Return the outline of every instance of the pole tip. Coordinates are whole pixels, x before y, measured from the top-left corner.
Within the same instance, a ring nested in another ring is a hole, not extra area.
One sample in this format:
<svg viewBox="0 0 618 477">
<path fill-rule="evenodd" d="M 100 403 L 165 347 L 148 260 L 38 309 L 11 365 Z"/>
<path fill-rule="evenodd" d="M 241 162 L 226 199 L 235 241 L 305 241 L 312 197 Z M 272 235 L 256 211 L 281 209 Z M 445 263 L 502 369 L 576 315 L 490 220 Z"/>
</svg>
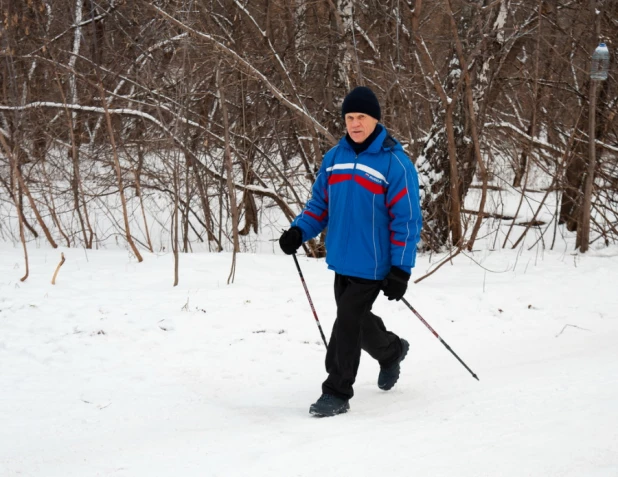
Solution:
<svg viewBox="0 0 618 477">
<path fill-rule="evenodd" d="M 473 374 L 473 377 L 478 381 L 480 381 L 477 375 L 475 374 Z"/>
</svg>

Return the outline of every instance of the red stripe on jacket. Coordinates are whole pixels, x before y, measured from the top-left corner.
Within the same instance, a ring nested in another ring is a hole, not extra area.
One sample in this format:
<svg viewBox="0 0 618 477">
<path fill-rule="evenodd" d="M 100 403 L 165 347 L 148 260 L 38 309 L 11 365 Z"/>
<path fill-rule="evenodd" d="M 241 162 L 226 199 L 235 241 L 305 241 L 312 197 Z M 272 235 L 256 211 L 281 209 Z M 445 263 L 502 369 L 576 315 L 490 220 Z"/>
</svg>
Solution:
<svg viewBox="0 0 618 477">
<path fill-rule="evenodd" d="M 407 188 L 405 188 L 397 194 L 387 206 L 389 208 L 390 208 L 396 204 L 399 200 L 407 194 Z"/>
<path fill-rule="evenodd" d="M 328 211 L 326 210 L 319 216 L 318 216 L 310 211 L 305 209 L 304 214 L 308 215 L 318 221 L 318 222 L 323 220 L 327 215 Z"/>
<path fill-rule="evenodd" d="M 352 176 L 352 174 L 333 174 L 329 177 L 328 182 L 329 186 L 330 185 L 349 180 L 351 180 Z"/>
<path fill-rule="evenodd" d="M 382 194 L 385 192 L 384 187 L 370 180 L 358 175 L 354 177 L 355 181 L 359 184 L 364 188 L 375 194 Z"/>
<path fill-rule="evenodd" d="M 402 246 L 406 246 L 406 242 L 397 241 L 395 238 L 395 232 L 391 230 L 390 242 L 395 245 Z M 397 195 L 397 197 L 390 203 L 392 204 L 401 198 L 402 197 L 398 197 L 402 194 L 401 193 Z M 395 217 L 393 213 L 389 209 L 389 216 L 390 216 L 392 220 Z M 390 229 L 390 223 L 389 225 L 389 231 Z"/>
<path fill-rule="evenodd" d="M 396 232 L 392 231 L 391 232 L 390 242 L 395 245 L 401 246 L 405 246 L 407 244 L 404 242 L 402 242 L 395 240 L 395 233 Z"/>
</svg>

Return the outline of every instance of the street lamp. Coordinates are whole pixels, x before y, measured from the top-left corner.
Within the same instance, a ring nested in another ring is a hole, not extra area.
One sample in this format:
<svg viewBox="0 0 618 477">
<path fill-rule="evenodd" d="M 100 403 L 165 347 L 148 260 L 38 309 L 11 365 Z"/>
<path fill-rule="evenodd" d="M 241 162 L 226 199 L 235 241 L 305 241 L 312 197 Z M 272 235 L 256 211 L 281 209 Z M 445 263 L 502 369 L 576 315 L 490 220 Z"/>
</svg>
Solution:
<svg viewBox="0 0 618 477">
<path fill-rule="evenodd" d="M 584 197 L 582 205 L 581 222 L 578 228 L 577 240 L 576 244 L 582 253 L 586 252 L 589 248 L 592 199 L 592 194 L 596 164 L 596 150 L 595 145 L 596 139 L 595 135 L 596 131 L 595 119 L 596 113 L 596 92 L 598 83 L 607 79 L 609 67 L 609 51 L 605 43 L 600 43 L 592 55 L 590 75 L 589 122 L 589 160 L 586 175 L 584 189 Z"/>
<path fill-rule="evenodd" d="M 608 79 L 609 63 L 609 51 L 605 43 L 600 43 L 598 47 L 595 50 L 592 57 L 590 74 L 591 80 L 595 81 L 600 81 Z"/>
</svg>

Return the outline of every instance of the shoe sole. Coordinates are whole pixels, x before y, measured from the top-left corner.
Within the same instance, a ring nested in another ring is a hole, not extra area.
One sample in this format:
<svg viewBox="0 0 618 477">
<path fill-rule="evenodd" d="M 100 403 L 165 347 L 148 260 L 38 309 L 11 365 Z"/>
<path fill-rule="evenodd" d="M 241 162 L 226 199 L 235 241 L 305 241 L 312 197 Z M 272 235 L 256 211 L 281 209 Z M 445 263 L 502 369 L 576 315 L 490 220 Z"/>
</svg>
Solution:
<svg viewBox="0 0 618 477">
<path fill-rule="evenodd" d="M 399 366 L 401 363 L 405 358 L 406 357 L 409 350 L 409 344 L 406 340 L 402 340 L 402 347 L 403 353 L 401 357 L 398 362 Z M 393 388 L 398 381 L 399 377 L 400 373 L 390 387 L 383 387 L 377 386 L 382 390 L 387 391 Z M 403 344 L 405 341 L 405 345 Z"/>
<path fill-rule="evenodd" d="M 348 412 L 350 408 L 349 403 L 346 403 L 338 412 L 328 413 L 326 413 L 318 411 L 312 407 L 310 408 L 309 412 L 312 416 L 320 418 L 325 417 L 333 417 L 337 415 L 343 414 Z"/>
</svg>

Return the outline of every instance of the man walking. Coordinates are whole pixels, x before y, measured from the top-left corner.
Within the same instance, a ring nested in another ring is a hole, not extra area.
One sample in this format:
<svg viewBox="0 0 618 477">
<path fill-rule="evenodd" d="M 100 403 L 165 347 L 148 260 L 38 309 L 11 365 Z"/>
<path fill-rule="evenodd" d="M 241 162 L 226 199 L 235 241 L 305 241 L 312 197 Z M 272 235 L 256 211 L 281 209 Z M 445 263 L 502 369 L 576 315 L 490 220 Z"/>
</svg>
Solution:
<svg viewBox="0 0 618 477">
<path fill-rule="evenodd" d="M 322 385 L 322 395 L 310 408 L 310 414 L 318 416 L 334 416 L 348 411 L 362 349 L 380 363 L 378 387 L 389 391 L 399 379 L 401 361 L 405 358 L 409 348 L 408 342 L 387 330 L 381 318 L 370 312 L 381 289 L 389 300 L 399 300 L 404 295 L 416 257 L 416 245 L 419 239 L 422 224 L 417 173 L 413 164 L 404 152 L 400 143 L 389 135 L 385 127 L 380 124 L 381 111 L 378 99 L 368 87 L 356 87 L 345 98 L 341 107 L 347 133 L 324 157 L 320 170 L 312 189 L 312 196 L 302 211 L 280 238 L 280 247 L 287 254 L 294 254 L 302 243 L 316 236 L 327 226 L 326 244 L 328 268 L 335 272 L 335 296 L 337 311 L 326 356 L 327 378 Z"/>
</svg>

